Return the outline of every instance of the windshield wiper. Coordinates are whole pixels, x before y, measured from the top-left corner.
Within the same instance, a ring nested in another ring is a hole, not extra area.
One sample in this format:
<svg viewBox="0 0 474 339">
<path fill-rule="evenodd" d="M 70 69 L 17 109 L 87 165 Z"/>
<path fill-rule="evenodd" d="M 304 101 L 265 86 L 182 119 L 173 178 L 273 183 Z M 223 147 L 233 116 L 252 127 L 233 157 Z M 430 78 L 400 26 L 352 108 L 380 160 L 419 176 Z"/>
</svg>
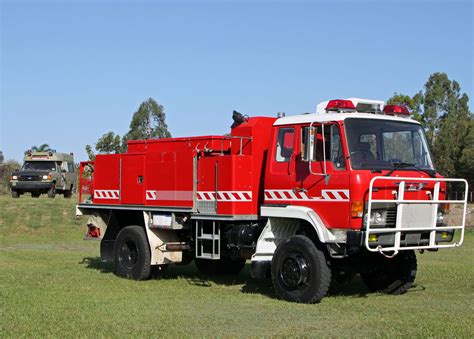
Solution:
<svg viewBox="0 0 474 339">
<path fill-rule="evenodd" d="M 407 168 L 412 167 L 414 170 L 426 173 L 432 178 L 434 178 L 436 177 L 435 173 L 437 173 L 433 170 L 423 169 L 416 166 L 415 164 L 411 163 L 399 162 L 401 163 L 395 163 L 394 166 L 385 176 L 389 176 L 395 171 L 402 168 Z"/>
</svg>

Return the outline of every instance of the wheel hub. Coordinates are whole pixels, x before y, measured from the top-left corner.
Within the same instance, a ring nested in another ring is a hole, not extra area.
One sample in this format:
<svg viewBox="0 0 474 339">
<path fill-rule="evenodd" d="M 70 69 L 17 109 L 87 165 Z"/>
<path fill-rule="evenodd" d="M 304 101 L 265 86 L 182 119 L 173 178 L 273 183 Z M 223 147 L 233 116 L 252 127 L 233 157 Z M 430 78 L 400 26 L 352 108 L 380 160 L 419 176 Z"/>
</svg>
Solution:
<svg viewBox="0 0 474 339">
<path fill-rule="evenodd" d="M 295 253 L 290 255 L 283 260 L 280 271 L 280 277 L 282 282 L 289 288 L 294 289 L 306 284 L 307 284 L 309 275 L 309 268 L 307 262 L 305 258 L 299 254 Z"/>
<path fill-rule="evenodd" d="M 130 241 L 125 241 L 122 245 L 120 249 L 119 258 L 120 262 L 128 269 L 133 269 L 136 264 L 138 260 L 138 252 L 137 248 L 134 243 Z"/>
</svg>

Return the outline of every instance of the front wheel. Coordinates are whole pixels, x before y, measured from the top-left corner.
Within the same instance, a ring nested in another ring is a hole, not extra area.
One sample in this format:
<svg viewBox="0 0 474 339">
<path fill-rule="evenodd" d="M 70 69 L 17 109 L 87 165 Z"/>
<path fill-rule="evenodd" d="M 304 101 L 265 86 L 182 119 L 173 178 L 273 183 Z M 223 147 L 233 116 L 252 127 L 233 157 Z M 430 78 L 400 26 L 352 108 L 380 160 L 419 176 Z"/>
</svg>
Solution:
<svg viewBox="0 0 474 339">
<path fill-rule="evenodd" d="M 56 192 L 54 183 L 52 187 L 51 185 L 50 191 L 49 189 L 47 193 L 48 197 L 49 198 L 55 198 Z"/>
<path fill-rule="evenodd" d="M 20 195 L 18 191 L 12 190 L 11 193 L 12 198 L 19 198 Z"/>
<path fill-rule="evenodd" d="M 146 235 L 144 229 L 140 226 L 127 226 L 120 231 L 114 245 L 114 267 L 116 275 L 126 278 L 136 280 L 142 280 L 150 278 L 151 268 L 151 254 Z"/>
<path fill-rule="evenodd" d="M 370 292 L 380 292 L 397 295 L 405 293 L 410 288 L 411 288 L 415 279 L 417 271 L 417 261 L 415 252 L 411 250 L 401 252 L 393 258 L 387 258 L 377 253 L 369 255 L 366 268 L 361 274 L 362 279 Z"/>
<path fill-rule="evenodd" d="M 317 303 L 327 294 L 331 280 L 331 271 L 328 265 L 325 254 L 319 249 L 315 245 L 309 238 L 301 235 L 295 235 L 279 244 L 273 256 L 271 268 L 273 286 L 278 297 L 284 300 L 302 303 Z"/>
</svg>

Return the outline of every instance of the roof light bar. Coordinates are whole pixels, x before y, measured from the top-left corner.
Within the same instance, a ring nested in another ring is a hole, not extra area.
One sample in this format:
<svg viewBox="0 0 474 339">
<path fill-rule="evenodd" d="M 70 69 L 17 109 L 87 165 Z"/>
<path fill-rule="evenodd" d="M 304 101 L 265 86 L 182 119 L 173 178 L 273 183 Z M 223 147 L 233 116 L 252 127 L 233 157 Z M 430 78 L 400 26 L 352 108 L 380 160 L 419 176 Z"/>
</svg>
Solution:
<svg viewBox="0 0 474 339">
<path fill-rule="evenodd" d="M 384 107 L 383 111 L 385 114 L 392 115 L 401 115 L 405 116 L 410 115 L 410 113 L 406 106 L 394 105 L 388 105 Z"/>
<path fill-rule="evenodd" d="M 327 111 L 331 111 L 350 110 L 354 111 L 357 109 L 356 108 L 351 100 L 336 99 L 334 100 L 330 100 L 327 105 L 325 109 Z"/>
</svg>

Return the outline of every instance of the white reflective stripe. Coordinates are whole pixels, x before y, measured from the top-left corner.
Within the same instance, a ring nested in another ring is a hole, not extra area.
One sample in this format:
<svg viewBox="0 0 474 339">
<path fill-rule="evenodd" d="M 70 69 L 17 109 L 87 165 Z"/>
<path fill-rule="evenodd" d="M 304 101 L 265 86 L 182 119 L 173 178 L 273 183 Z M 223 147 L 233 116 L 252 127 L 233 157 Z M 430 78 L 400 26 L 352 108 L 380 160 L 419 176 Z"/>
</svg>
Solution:
<svg viewBox="0 0 474 339">
<path fill-rule="evenodd" d="M 191 191 L 163 191 L 151 190 L 147 190 L 146 193 L 146 199 L 149 200 L 175 200 L 173 201 L 181 200 L 179 201 L 186 200 L 192 200 L 193 198 L 193 192 Z"/>
<path fill-rule="evenodd" d="M 226 202 L 247 202 L 252 201 L 252 191 L 217 191 L 217 201 Z M 216 192 L 208 191 L 198 191 L 197 194 L 197 200 L 202 201 L 216 201 Z"/>
<path fill-rule="evenodd" d="M 97 199 L 110 199 L 114 200 L 119 199 L 120 195 L 119 190 L 94 190 L 94 198 Z"/>
<path fill-rule="evenodd" d="M 338 201 L 345 202 L 349 201 L 349 190 L 321 190 L 321 197 L 310 197 L 304 192 L 297 192 L 298 194 L 292 190 L 265 190 L 265 200 L 272 201 L 319 201 L 317 202 Z"/>
</svg>

